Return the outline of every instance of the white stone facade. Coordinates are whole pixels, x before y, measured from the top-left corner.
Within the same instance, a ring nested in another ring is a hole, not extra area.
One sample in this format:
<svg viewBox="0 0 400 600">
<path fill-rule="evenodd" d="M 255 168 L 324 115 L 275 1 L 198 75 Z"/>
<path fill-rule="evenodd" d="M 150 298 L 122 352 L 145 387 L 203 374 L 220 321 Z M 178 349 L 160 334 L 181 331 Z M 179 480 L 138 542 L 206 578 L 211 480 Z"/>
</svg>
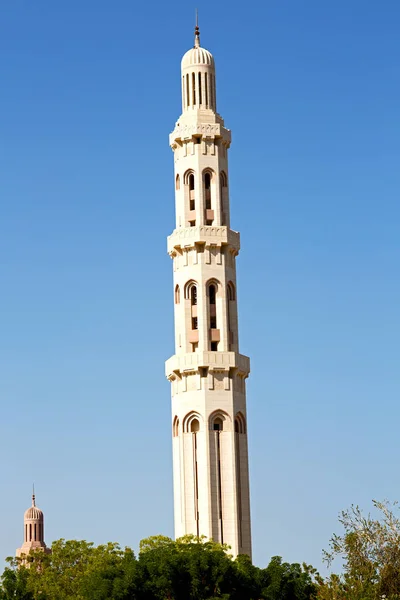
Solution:
<svg viewBox="0 0 400 600">
<path fill-rule="evenodd" d="M 214 59 L 210 53 L 200 46 L 199 33 L 196 27 L 194 48 L 188 51 L 182 59 L 182 113 L 169 139 L 174 153 L 176 208 L 176 228 L 168 240 L 168 252 L 173 260 L 175 315 L 175 355 L 166 362 L 166 373 L 172 387 L 172 413 L 175 531 L 177 537 L 187 534 L 202 535 L 230 546 L 234 555 L 251 553 L 251 540 L 245 382 L 250 370 L 249 359 L 239 353 L 236 283 L 236 260 L 240 246 L 240 234 L 230 229 L 230 213 L 228 183 L 228 152 L 232 138 L 216 108 L 216 87 Z"/>
</svg>

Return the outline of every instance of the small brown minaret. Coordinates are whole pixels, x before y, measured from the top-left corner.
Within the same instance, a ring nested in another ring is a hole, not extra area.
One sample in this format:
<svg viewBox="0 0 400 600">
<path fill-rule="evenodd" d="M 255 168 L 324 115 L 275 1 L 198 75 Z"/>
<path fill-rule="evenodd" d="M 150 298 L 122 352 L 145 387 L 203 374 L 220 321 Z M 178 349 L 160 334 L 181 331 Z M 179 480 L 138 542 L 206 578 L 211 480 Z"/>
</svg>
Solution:
<svg viewBox="0 0 400 600">
<path fill-rule="evenodd" d="M 24 541 L 22 546 L 16 550 L 16 557 L 20 557 L 23 555 L 28 555 L 31 550 L 40 550 L 49 554 L 50 551 L 47 547 L 44 541 L 44 513 L 36 506 L 34 489 L 33 491 L 32 498 L 32 506 L 24 513 Z"/>
</svg>

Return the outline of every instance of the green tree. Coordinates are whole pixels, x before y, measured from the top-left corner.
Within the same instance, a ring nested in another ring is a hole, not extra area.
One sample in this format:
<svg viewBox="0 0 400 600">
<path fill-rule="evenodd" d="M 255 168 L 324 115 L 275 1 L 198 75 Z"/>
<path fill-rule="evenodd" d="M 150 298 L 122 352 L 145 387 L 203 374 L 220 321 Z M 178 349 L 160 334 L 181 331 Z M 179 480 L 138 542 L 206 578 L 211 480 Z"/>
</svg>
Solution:
<svg viewBox="0 0 400 600">
<path fill-rule="evenodd" d="M 397 503 L 381 502 L 373 501 L 376 516 L 364 515 L 358 506 L 353 506 L 349 509 L 341 513 L 339 520 L 344 529 L 344 535 L 333 535 L 330 544 L 330 550 L 324 553 L 327 562 L 330 566 L 335 558 L 340 558 L 343 562 L 343 573 L 339 575 L 333 575 L 321 582 L 318 596 L 319 600 L 380 600 L 384 598 L 388 600 L 400 600 L 400 521 L 396 513 L 398 509 Z"/>
<path fill-rule="evenodd" d="M 34 600 L 33 594 L 28 589 L 28 581 L 29 573 L 28 569 L 21 567 L 19 569 L 19 563 L 16 559 L 8 558 L 7 561 L 8 565 L 4 571 L 1 578 L 0 595 L 0 600 Z"/>
<path fill-rule="evenodd" d="M 95 547 L 93 544 L 82 541 L 71 541 L 59 540 L 53 543 L 50 554 L 46 555 L 40 552 L 32 552 L 28 557 L 29 568 L 23 570 L 27 572 L 27 590 L 32 593 L 33 599 L 48 600 L 121 600 L 135 598 L 134 579 L 136 560 L 133 552 L 129 549 L 122 550 L 117 544 L 111 543 Z"/>
<path fill-rule="evenodd" d="M 255 567 L 247 556 L 240 556 L 233 560 L 228 547 L 195 536 L 186 536 L 176 541 L 163 536 L 156 536 L 141 541 L 138 559 L 129 548 L 122 549 L 115 543 L 97 546 L 83 541 L 71 541 L 59 540 L 53 543 L 50 555 L 34 551 L 22 560 L 11 559 L 1 578 L 0 591 L 0 600 L 218 600 L 311 600 L 315 586 L 312 581 L 312 574 L 303 567 L 282 562 L 281 558 L 274 558 L 266 569 Z"/>
<path fill-rule="evenodd" d="M 227 548 L 219 544 L 192 536 L 186 536 L 175 541 L 164 537 L 154 537 L 141 541 L 138 563 L 141 579 L 145 582 L 143 588 L 143 598 L 166 599 L 182 600 L 187 599 L 200 600 L 214 598 L 235 598 L 237 583 L 234 563 L 227 553 Z M 246 600 L 246 596 L 241 597 Z"/>
<path fill-rule="evenodd" d="M 314 579 L 317 571 L 306 565 L 283 563 L 281 557 L 273 557 L 267 567 L 260 571 L 260 578 L 261 598 L 264 600 L 309 600 L 315 596 L 317 589 Z"/>
</svg>

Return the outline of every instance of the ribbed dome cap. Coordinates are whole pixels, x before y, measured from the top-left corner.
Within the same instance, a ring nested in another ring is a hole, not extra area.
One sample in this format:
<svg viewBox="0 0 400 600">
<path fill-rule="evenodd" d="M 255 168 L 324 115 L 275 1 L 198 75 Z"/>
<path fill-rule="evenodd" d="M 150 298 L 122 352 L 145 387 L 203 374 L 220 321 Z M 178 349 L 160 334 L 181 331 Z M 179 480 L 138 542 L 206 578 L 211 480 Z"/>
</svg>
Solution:
<svg viewBox="0 0 400 600">
<path fill-rule="evenodd" d="M 195 31 L 195 40 L 194 47 L 187 51 L 184 55 L 182 59 L 181 66 L 182 69 L 193 66 L 199 66 L 201 65 L 214 67 L 214 59 L 212 55 L 209 51 L 204 48 L 200 47 L 200 33 L 199 29 L 198 24 L 196 24 Z"/>
<path fill-rule="evenodd" d="M 43 512 L 36 506 L 35 501 L 35 495 L 33 495 L 32 498 L 32 505 L 30 508 L 25 511 L 24 518 L 26 520 L 39 520 L 43 519 Z"/>
<path fill-rule="evenodd" d="M 192 66 L 205 65 L 214 67 L 214 59 L 211 53 L 207 50 L 201 47 L 194 47 L 185 53 L 182 59 L 181 66 L 182 69 Z"/>
<path fill-rule="evenodd" d="M 43 513 L 39 508 L 35 506 L 36 507 L 30 507 L 25 513 L 24 518 L 27 519 L 39 520 L 43 518 Z"/>
</svg>

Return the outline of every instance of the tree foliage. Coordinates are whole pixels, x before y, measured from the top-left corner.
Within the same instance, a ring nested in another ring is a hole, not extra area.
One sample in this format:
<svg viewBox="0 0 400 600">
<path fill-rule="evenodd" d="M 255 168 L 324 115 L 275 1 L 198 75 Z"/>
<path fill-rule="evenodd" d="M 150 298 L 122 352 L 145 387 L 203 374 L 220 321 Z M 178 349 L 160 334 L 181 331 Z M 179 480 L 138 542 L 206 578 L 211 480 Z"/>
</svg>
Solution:
<svg viewBox="0 0 400 600">
<path fill-rule="evenodd" d="M 50 555 L 34 551 L 22 562 L 17 559 L 11 559 L 1 578 L 0 600 L 158 600 L 311 600 L 316 590 L 311 569 L 304 566 L 285 563 L 278 557 L 273 558 L 266 569 L 255 568 L 247 556 L 240 556 L 233 560 L 227 547 L 201 538 L 186 536 L 176 541 L 161 535 L 142 540 L 138 557 L 128 548 L 122 549 L 116 544 L 111 543 L 97 547 L 84 541 L 72 541 L 58 540 L 52 546 Z"/>
<path fill-rule="evenodd" d="M 264 600 L 400 600 L 400 521 L 397 503 L 373 501 L 374 515 L 365 515 L 356 505 L 342 512 L 339 519 L 344 529 L 343 535 L 333 535 L 328 552 L 323 555 L 330 566 L 335 559 L 341 559 L 341 572 L 323 579 L 311 566 L 285 563 L 280 557 L 273 557 L 266 568 L 261 569 L 253 565 L 245 554 L 233 560 L 227 547 L 202 538 L 186 536 L 176 541 L 164 536 L 149 537 L 141 542 L 138 556 L 129 548 L 123 549 L 115 543 L 97 546 L 87 542 L 58 540 L 52 546 L 50 555 L 36 551 L 21 559 L 10 559 L 0 581 L 0 600 Z"/>
<path fill-rule="evenodd" d="M 343 562 L 343 573 L 339 575 L 331 575 L 326 581 L 320 581 L 318 599 L 323 600 L 400 600 L 400 521 L 396 513 L 398 509 L 397 503 L 381 502 L 373 501 L 375 518 L 369 514 L 365 516 L 358 506 L 353 506 L 348 510 L 342 512 L 339 520 L 344 528 L 344 534 L 332 536 L 329 552 L 325 552 L 325 559 L 330 566 L 335 558 L 340 558 Z"/>
</svg>

